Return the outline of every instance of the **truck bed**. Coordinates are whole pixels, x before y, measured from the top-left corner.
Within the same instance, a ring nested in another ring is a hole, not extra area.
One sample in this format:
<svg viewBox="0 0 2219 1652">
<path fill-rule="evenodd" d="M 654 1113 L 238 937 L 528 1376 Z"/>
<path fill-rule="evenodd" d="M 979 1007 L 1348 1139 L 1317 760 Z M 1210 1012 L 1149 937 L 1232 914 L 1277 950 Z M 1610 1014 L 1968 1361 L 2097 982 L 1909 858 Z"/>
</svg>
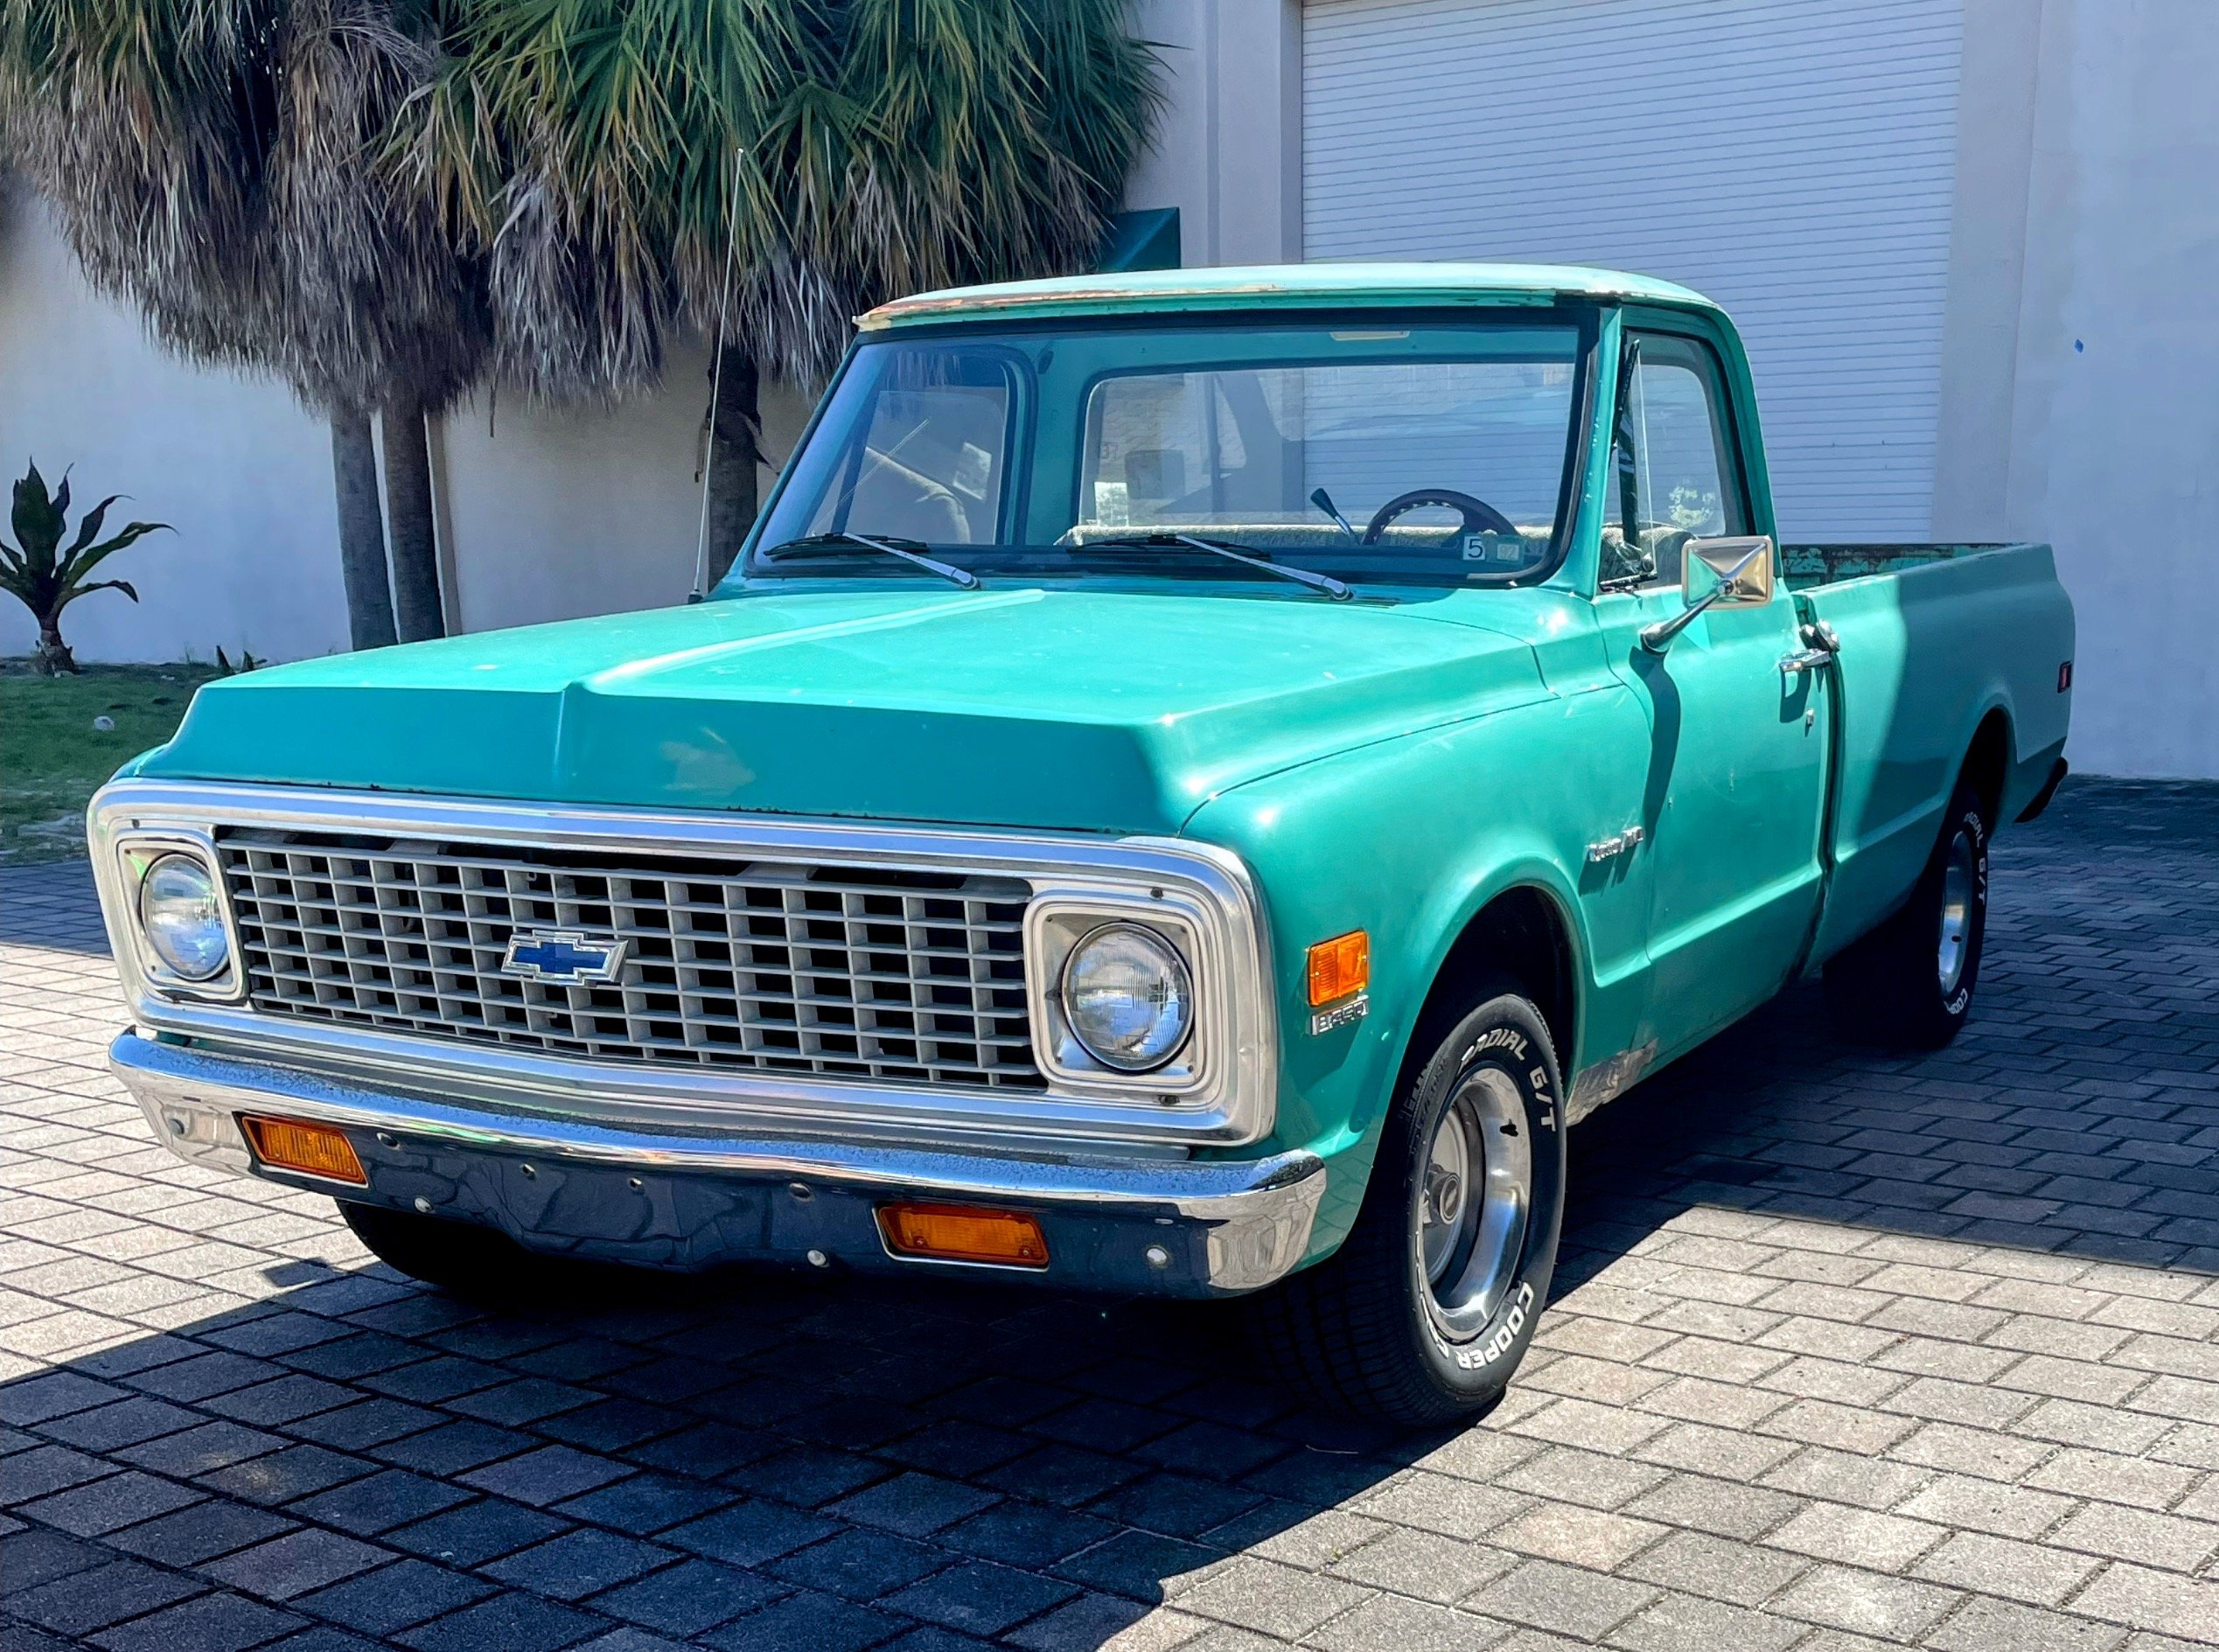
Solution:
<svg viewBox="0 0 2219 1652">
<path fill-rule="evenodd" d="M 1837 732 L 1832 881 L 1814 961 L 1820 960 L 1883 918 L 1914 882 L 1931 850 L 1957 776 L 1984 738 L 2002 738 L 1994 826 L 2006 826 L 2042 787 L 2062 749 L 2069 710 L 2074 617 L 2047 544 L 1807 544 L 1782 546 L 1783 566 L 1804 618 L 1829 626 L 1840 643 L 1830 710 Z"/>
<path fill-rule="evenodd" d="M 1798 590 L 1880 574 L 1898 573 L 1916 568 L 2015 547 L 2008 542 L 1975 543 L 1833 543 L 1781 544 L 1783 565 L 1790 588 Z"/>
</svg>

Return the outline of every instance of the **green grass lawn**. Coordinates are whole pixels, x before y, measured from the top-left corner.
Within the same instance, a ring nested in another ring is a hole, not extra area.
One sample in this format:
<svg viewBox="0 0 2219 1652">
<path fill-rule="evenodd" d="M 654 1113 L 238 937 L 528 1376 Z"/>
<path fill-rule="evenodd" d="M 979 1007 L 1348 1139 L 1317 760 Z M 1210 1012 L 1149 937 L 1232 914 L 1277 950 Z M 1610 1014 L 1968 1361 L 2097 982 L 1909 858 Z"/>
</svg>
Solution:
<svg viewBox="0 0 2219 1652">
<path fill-rule="evenodd" d="M 84 811 L 93 794 L 125 760 L 171 736 L 198 685 L 216 674 L 212 668 L 195 666 L 87 666 L 79 676 L 47 680 L 32 673 L 26 660 L 0 659 L 0 867 L 80 855 L 84 852 Z M 94 721 L 103 715 L 114 720 L 113 731 L 96 730 Z"/>
</svg>

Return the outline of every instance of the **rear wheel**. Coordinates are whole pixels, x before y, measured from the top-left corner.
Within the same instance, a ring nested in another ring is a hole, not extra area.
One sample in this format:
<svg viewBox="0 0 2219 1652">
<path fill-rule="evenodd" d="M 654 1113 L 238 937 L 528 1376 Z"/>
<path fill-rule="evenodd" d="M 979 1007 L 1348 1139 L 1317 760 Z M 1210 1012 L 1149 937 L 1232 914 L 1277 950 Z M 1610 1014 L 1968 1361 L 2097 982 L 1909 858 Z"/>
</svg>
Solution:
<svg viewBox="0 0 2219 1652">
<path fill-rule="evenodd" d="M 1838 1030 L 1853 1038 L 1903 1049 L 1937 1049 L 1950 1042 L 1967 1020 L 1982 961 L 1988 895 L 1989 820 L 1980 795 L 1962 779 L 1955 791 L 1934 853 L 1908 902 L 1897 914 L 1826 964 L 1825 984 L 1830 1014 Z"/>
<path fill-rule="evenodd" d="M 1483 1408 L 1500 1396 L 1530 1343 L 1553 1274 L 1562 1213 L 1566 1152 L 1557 1057 L 1539 1010 L 1507 981 L 1485 988 L 1481 1000 L 1448 1028 L 1392 1106 L 1354 1230 L 1336 1253 L 1250 1302 L 1251 1322 L 1268 1362 L 1311 1399 L 1343 1410 L 1416 1426 L 1442 1422 Z"/>
</svg>

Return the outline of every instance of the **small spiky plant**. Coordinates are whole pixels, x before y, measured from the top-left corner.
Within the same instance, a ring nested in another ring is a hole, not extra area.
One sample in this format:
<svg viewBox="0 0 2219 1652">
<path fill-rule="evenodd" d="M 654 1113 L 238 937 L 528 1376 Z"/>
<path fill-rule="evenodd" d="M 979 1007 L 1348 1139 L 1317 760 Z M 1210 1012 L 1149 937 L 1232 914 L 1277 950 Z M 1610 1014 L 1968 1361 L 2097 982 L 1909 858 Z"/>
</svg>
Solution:
<svg viewBox="0 0 2219 1652">
<path fill-rule="evenodd" d="M 35 669 L 45 676 L 80 670 L 60 632 L 61 614 L 76 599 L 98 589 L 119 589 L 135 603 L 140 599 L 133 584 L 122 579 L 93 580 L 91 574 L 109 557 L 152 532 L 168 529 L 168 524 L 133 521 L 107 539 L 99 539 L 108 511 L 121 495 L 105 498 L 80 519 L 75 535 L 65 548 L 71 486 L 66 473 L 52 493 L 34 462 L 13 485 L 11 519 L 16 545 L 0 540 L 0 587 L 29 607 L 39 629 Z"/>
</svg>

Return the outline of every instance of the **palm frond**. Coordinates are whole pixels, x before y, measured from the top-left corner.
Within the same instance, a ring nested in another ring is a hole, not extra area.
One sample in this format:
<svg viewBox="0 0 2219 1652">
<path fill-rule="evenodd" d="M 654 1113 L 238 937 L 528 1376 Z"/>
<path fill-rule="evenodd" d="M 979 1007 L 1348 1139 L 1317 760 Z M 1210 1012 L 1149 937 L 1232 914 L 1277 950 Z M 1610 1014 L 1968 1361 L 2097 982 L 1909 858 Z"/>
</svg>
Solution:
<svg viewBox="0 0 2219 1652">
<path fill-rule="evenodd" d="M 1157 107 L 1155 59 L 1127 31 L 1127 0 L 448 0 L 448 59 L 400 119 L 387 160 L 488 263 L 500 368 L 546 398 L 618 394 L 658 381 L 673 338 L 715 330 L 727 251 L 737 250 L 737 331 L 765 370 L 806 385 L 821 379 L 844 344 L 852 314 L 886 297 L 932 286 L 1085 268 Z"/>
<path fill-rule="evenodd" d="M 364 408 L 400 383 L 436 409 L 493 367 L 550 400 L 618 396 L 659 381 L 674 339 L 715 330 L 727 255 L 736 255 L 736 337 L 771 374 L 808 385 L 829 371 L 856 311 L 905 291 L 1085 268 L 1149 131 L 1159 101 L 1154 52 L 1129 32 L 1128 0 L 0 0 L 0 126 L 97 286 L 141 306 L 157 338 L 195 358 L 274 372 L 320 408 Z"/>
<path fill-rule="evenodd" d="M 394 115 L 435 72 L 439 54 L 416 0 L 0 0 L 0 107 L 12 154 L 51 209 L 94 287 L 139 306 L 156 340 L 194 359 L 276 374 L 318 408 L 369 406 L 393 383 L 414 386 L 436 407 L 480 375 L 492 331 L 482 272 L 456 253 L 436 206 L 397 187 L 380 162 Z"/>
</svg>

